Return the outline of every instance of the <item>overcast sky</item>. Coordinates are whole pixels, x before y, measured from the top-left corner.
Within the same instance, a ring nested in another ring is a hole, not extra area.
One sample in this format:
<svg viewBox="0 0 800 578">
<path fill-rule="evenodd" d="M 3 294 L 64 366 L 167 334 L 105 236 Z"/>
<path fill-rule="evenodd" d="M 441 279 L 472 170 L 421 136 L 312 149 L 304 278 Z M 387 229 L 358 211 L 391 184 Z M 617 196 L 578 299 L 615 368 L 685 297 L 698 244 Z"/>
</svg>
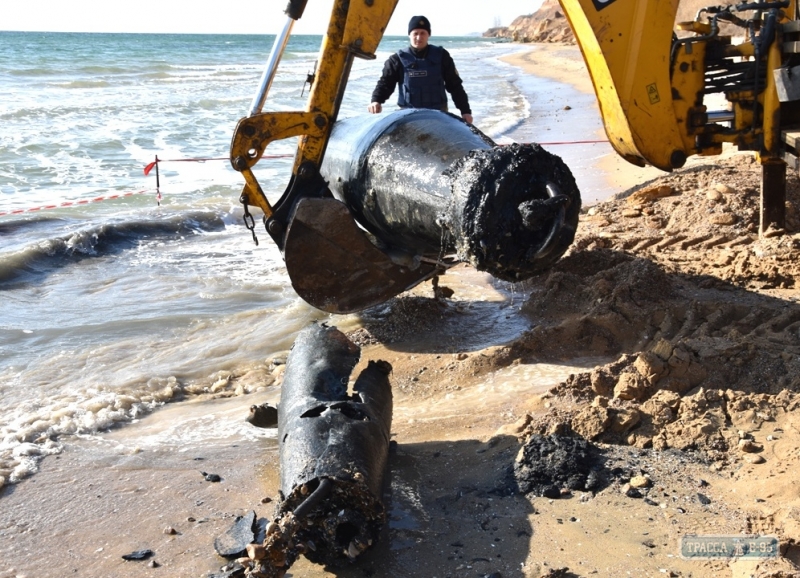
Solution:
<svg viewBox="0 0 800 578">
<path fill-rule="evenodd" d="M 37 0 L 32 6 L 21 0 L 5 0 L 0 17 L 0 30 L 34 31 L 195 33 L 277 33 L 287 19 L 283 12 L 287 4 L 287 0 L 258 0 L 247 2 L 200 2 L 185 0 L 140 0 L 123 2 L 112 0 Z M 466 35 L 475 32 L 482 32 L 498 23 L 506 27 L 517 16 L 536 12 L 543 0 L 400 0 L 387 30 L 386 35 L 406 35 L 408 21 L 412 15 L 426 15 L 432 23 L 432 36 Z M 324 34 L 334 0 L 308 0 L 304 16 L 294 27 L 294 34 Z"/>
</svg>

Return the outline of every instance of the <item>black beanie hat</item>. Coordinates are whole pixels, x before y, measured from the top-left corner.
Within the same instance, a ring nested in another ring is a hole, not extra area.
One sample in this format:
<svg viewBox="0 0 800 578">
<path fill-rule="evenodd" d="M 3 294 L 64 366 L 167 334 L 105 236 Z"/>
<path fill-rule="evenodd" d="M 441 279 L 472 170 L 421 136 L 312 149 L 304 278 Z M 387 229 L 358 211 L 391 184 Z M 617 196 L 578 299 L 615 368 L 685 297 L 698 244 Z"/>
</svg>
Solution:
<svg viewBox="0 0 800 578">
<path fill-rule="evenodd" d="M 431 29 L 429 20 L 424 16 L 413 16 L 409 22 L 408 29 L 408 35 L 415 29 L 423 29 L 427 31 L 431 35 Z"/>
</svg>

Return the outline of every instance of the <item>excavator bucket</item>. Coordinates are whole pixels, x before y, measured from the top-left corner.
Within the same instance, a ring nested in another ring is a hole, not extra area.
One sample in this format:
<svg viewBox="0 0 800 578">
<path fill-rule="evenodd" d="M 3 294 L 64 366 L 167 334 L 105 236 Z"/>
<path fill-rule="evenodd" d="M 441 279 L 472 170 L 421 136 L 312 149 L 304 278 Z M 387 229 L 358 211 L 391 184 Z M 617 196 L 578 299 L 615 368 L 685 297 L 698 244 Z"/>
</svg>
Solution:
<svg viewBox="0 0 800 578">
<path fill-rule="evenodd" d="M 348 208 L 338 200 L 326 198 L 305 198 L 299 200 L 287 231 L 284 250 L 285 262 L 293 287 L 299 296 L 313 306 L 327 312 L 341 314 L 355 312 L 383 302 L 436 274 L 437 266 L 421 263 L 414 269 L 397 265 L 383 252 L 374 245 L 354 221 Z"/>
</svg>

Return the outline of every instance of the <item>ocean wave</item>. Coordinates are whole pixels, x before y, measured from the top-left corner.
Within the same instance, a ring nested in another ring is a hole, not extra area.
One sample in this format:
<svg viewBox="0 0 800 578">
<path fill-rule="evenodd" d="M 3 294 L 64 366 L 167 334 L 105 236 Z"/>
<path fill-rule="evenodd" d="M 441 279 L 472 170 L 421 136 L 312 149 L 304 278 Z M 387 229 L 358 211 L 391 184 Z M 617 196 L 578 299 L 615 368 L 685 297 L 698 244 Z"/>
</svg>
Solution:
<svg viewBox="0 0 800 578">
<path fill-rule="evenodd" d="M 58 83 L 54 83 L 54 86 L 61 88 L 72 89 L 97 88 L 103 88 L 111 86 L 109 82 L 101 80 L 75 80 L 73 81 Z"/>
<path fill-rule="evenodd" d="M 226 226 L 222 216 L 215 212 L 194 212 L 157 220 L 137 220 L 97 224 L 75 231 L 30 243 L 23 248 L 0 255 L 0 290 L 13 288 L 35 283 L 55 271 L 88 258 L 94 258 L 115 254 L 133 247 L 142 239 L 169 239 L 191 234 L 222 230 Z"/>
<path fill-rule="evenodd" d="M 163 70 L 161 71 L 154 71 L 144 74 L 140 77 L 135 78 L 137 82 L 148 80 L 165 80 L 175 78 L 180 76 L 170 71 Z"/>
<path fill-rule="evenodd" d="M 59 71 L 49 66 L 42 67 L 20 68 L 8 70 L 4 73 L 10 76 L 29 77 L 50 76 L 58 73 Z"/>
<path fill-rule="evenodd" d="M 116 65 L 87 65 L 79 68 L 77 72 L 81 74 L 94 75 L 116 75 L 125 74 L 130 72 L 129 68 Z"/>
<path fill-rule="evenodd" d="M 39 463 L 44 456 L 61 453 L 63 446 L 57 439 L 65 435 L 94 434 L 108 429 L 119 423 L 129 422 L 182 394 L 182 387 L 174 377 L 164 378 L 153 378 L 126 393 L 105 391 L 100 388 L 86 392 L 86 397 L 80 400 L 67 398 L 43 401 L 35 407 L 18 408 L 17 413 L 7 424 L 0 424 L 0 487 L 6 482 L 15 483 L 37 472 Z"/>
<path fill-rule="evenodd" d="M 0 236 L 6 236 L 26 232 L 33 229 L 36 230 L 46 227 L 50 227 L 55 224 L 62 223 L 64 220 L 54 217 L 47 217 L 37 216 L 32 218 L 4 222 L 0 222 Z"/>
</svg>

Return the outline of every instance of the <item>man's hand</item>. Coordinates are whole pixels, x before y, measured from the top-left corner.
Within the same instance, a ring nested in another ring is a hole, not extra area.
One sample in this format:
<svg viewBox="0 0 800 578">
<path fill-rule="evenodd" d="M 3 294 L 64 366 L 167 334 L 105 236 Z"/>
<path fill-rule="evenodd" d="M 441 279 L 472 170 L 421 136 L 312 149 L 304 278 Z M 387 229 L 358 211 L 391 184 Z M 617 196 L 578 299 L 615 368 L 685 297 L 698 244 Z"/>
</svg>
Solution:
<svg viewBox="0 0 800 578">
<path fill-rule="evenodd" d="M 473 122 L 473 118 L 471 114 L 462 114 L 462 118 L 467 122 L 470 124 L 474 123 Z"/>
<path fill-rule="evenodd" d="M 373 102 L 368 105 L 368 111 L 373 114 L 377 113 L 381 113 L 382 109 L 382 104 L 377 102 Z"/>
</svg>

